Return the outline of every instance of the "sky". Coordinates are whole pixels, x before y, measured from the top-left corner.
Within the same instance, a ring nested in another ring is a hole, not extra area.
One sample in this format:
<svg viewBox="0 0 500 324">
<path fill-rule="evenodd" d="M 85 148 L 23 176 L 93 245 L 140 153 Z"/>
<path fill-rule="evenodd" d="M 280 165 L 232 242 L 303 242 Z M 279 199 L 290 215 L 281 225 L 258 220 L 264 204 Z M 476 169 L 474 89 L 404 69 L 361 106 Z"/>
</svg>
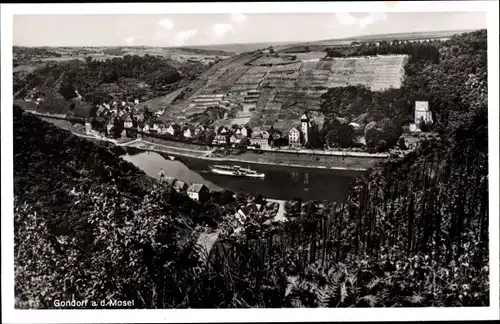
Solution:
<svg viewBox="0 0 500 324">
<path fill-rule="evenodd" d="M 123 15 L 17 15 L 13 17 L 13 45 L 18 46 L 154 46 L 160 47 L 242 43 L 275 42 L 295 42 L 334 39 L 362 35 L 413 32 L 473 29 L 487 28 L 486 12 L 425 12 L 357 13 L 338 12 L 336 13 L 316 13 L 220 14 Z"/>
</svg>

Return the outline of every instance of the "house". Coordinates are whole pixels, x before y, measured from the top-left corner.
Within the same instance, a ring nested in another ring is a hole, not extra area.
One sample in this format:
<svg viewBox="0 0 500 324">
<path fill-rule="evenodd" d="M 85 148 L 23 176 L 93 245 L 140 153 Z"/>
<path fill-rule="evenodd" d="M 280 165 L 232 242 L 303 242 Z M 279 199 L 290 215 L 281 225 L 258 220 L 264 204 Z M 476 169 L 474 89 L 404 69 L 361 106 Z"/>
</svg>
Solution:
<svg viewBox="0 0 500 324">
<path fill-rule="evenodd" d="M 164 135 L 168 133 L 168 128 L 166 124 L 163 123 L 159 125 L 159 131 L 158 129 L 159 134 L 160 134 Z"/>
<path fill-rule="evenodd" d="M 210 193 L 209 189 L 204 185 L 202 184 L 193 184 L 187 189 L 187 193 L 190 198 L 195 201 L 203 202 L 209 199 Z"/>
<path fill-rule="evenodd" d="M 131 116 L 129 115 L 131 114 L 126 114 L 123 116 L 124 124 L 124 128 L 129 129 L 133 127 L 133 121 Z"/>
<path fill-rule="evenodd" d="M 294 127 L 289 132 L 289 146 L 292 147 L 298 147 L 302 145 L 301 142 L 301 133 L 298 129 Z"/>
<path fill-rule="evenodd" d="M 271 136 L 272 140 L 277 141 L 281 139 L 282 137 L 282 135 L 280 131 L 275 130 L 272 134 Z"/>
<path fill-rule="evenodd" d="M 415 104 L 415 121 L 414 121 L 417 125 L 423 120 L 427 123 L 432 123 L 433 121 L 432 117 L 432 113 L 429 109 L 429 103 L 426 101 L 416 101 Z"/>
<path fill-rule="evenodd" d="M 427 124 L 433 124 L 432 113 L 429 109 L 429 103 L 426 101 L 416 101 L 415 104 L 414 123 L 410 124 L 410 131 L 413 132 L 419 132 L 421 131 L 420 127 L 420 123 L 423 121 Z"/>
<path fill-rule="evenodd" d="M 175 183 L 178 180 L 174 177 L 164 177 L 164 182 L 168 184 L 168 185 L 173 187 Z"/>
<path fill-rule="evenodd" d="M 274 130 L 271 135 L 269 141 L 270 146 L 272 147 L 281 145 L 283 141 L 282 140 L 282 134 L 280 131 Z"/>
<path fill-rule="evenodd" d="M 156 116 L 160 116 L 164 114 L 165 109 L 161 109 L 159 110 L 154 113 Z"/>
<path fill-rule="evenodd" d="M 213 140 L 212 143 L 213 144 L 224 145 L 228 144 L 229 139 L 227 135 L 216 135 Z"/>
<path fill-rule="evenodd" d="M 90 117 L 88 118 L 86 118 L 85 125 L 86 134 L 89 135 L 91 135 L 93 130 L 93 126 L 94 118 Z"/>
<path fill-rule="evenodd" d="M 152 130 L 158 133 L 161 133 L 162 126 L 164 126 L 164 123 L 161 121 L 154 121 L 152 124 Z"/>
<path fill-rule="evenodd" d="M 124 139 L 128 137 L 127 134 L 128 136 L 127 129 L 125 128 L 121 131 L 121 135 L 120 133 L 122 139 Z"/>
<path fill-rule="evenodd" d="M 266 149 L 270 148 L 269 145 L 269 139 L 264 138 L 261 134 L 256 134 L 258 135 L 252 135 L 252 137 L 250 139 L 250 145 L 253 146 L 257 146 L 261 148 Z"/>
<path fill-rule="evenodd" d="M 220 126 L 217 130 L 217 134 L 222 134 L 220 135 L 227 134 L 229 133 L 229 130 L 224 126 Z"/>
<path fill-rule="evenodd" d="M 105 106 L 100 105 L 100 107 L 99 105 L 96 113 L 97 116 L 102 116 L 106 111 L 107 110 Z"/>
<path fill-rule="evenodd" d="M 170 123 L 166 130 L 166 134 L 167 133 L 172 136 L 174 136 L 179 132 L 180 128 L 180 126 L 174 123 Z"/>
<path fill-rule="evenodd" d="M 182 192 L 186 190 L 187 190 L 188 186 L 185 182 L 179 180 L 175 180 L 173 186 L 174 190 L 176 190 L 178 192 Z"/>
<path fill-rule="evenodd" d="M 134 99 L 134 104 L 139 104 L 139 99 Z"/>
<path fill-rule="evenodd" d="M 237 212 L 240 217 L 245 218 L 249 216 L 254 213 L 261 211 L 262 206 L 258 204 L 252 203 L 240 209 Z"/>
<path fill-rule="evenodd" d="M 195 131 L 194 129 L 195 135 L 196 136 L 197 136 L 204 131 L 205 131 L 205 127 L 204 126 L 200 124 L 201 125 L 196 126 Z"/>
<path fill-rule="evenodd" d="M 183 132 L 183 136 L 186 138 L 190 138 L 194 135 L 195 129 L 190 125 L 186 125 L 184 128 Z"/>
<path fill-rule="evenodd" d="M 262 137 L 262 138 L 267 139 L 269 139 L 270 135 L 269 132 L 265 131 L 261 131 L 260 133 Z"/>
<path fill-rule="evenodd" d="M 135 115 L 135 116 L 138 121 L 143 121 L 145 120 L 145 116 L 144 115 L 142 112 L 140 112 Z"/>
<path fill-rule="evenodd" d="M 232 136 L 231 134 L 230 140 L 229 138 L 230 143 L 235 144 L 239 144 L 241 142 L 242 136 L 238 134 L 233 134 Z"/>
</svg>

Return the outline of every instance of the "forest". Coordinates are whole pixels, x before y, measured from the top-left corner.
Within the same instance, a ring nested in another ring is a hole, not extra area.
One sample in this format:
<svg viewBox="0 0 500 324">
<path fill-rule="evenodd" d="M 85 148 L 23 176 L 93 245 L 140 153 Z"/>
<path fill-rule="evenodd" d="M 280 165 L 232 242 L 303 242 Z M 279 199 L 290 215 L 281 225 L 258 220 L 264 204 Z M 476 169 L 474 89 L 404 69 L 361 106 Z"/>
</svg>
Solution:
<svg viewBox="0 0 500 324">
<path fill-rule="evenodd" d="M 84 102 L 91 104 L 100 104 L 104 101 L 112 99 L 114 95 L 123 100 L 127 98 L 131 100 L 138 98 L 142 101 L 158 96 L 164 95 L 189 83 L 207 68 L 200 63 L 196 62 L 177 63 L 171 60 L 147 54 L 143 56 L 133 55 L 126 55 L 121 58 L 117 57 L 100 61 L 88 57 L 83 61 L 79 60 L 57 63 L 48 63 L 43 67 L 23 77 L 14 76 L 14 92 L 19 98 L 23 98 L 28 91 L 37 88 L 41 95 L 50 101 L 52 97 L 68 102 L 80 95 Z M 61 110 L 57 102 L 46 105 L 45 110 Z"/>
<path fill-rule="evenodd" d="M 344 202 L 292 201 L 287 207 L 289 222 L 263 225 L 257 214 L 247 219 L 239 235 L 232 234 L 232 228 L 223 225 L 223 214 L 234 205 L 229 192 L 209 201 L 210 207 L 190 202 L 185 196 L 175 194 L 170 188 L 161 188 L 133 166 L 119 159 L 114 151 L 120 149 L 94 146 L 16 109 L 14 114 L 15 278 L 16 308 L 54 308 L 53 299 L 98 299 L 135 300 L 138 308 L 350 307 L 489 306 L 488 162 L 488 111 L 485 61 L 474 61 L 476 51 L 467 51 L 469 45 L 482 37 L 480 32 L 465 35 L 451 40 L 458 50 L 441 49 L 440 65 L 445 61 L 466 64 L 462 73 L 454 64 L 448 68 L 457 75 L 442 75 L 467 81 L 457 91 L 444 82 L 436 82 L 433 94 L 453 94 L 449 101 L 442 98 L 441 117 L 440 137 L 424 141 L 409 155 L 393 159 L 372 169 L 367 176 L 358 179 Z M 208 224 L 222 231 L 210 254 L 205 253 L 195 244 L 197 238 L 192 229 L 197 224 Z M 443 71 L 436 67 L 422 74 L 439 76 Z M 461 103 L 459 108 L 447 105 L 455 101 Z"/>
<path fill-rule="evenodd" d="M 331 88 L 322 97 L 321 109 L 327 118 L 338 117 L 346 117 L 354 121 L 363 123 L 374 121 L 378 122 L 385 118 L 392 119 L 395 125 L 412 122 L 414 113 L 415 101 L 428 101 L 434 117 L 434 131 L 441 133 L 445 132 L 448 123 L 453 122 L 462 114 L 470 110 L 470 86 L 479 87 L 485 92 L 487 79 L 487 33 L 485 29 L 478 31 L 454 36 L 448 41 L 431 41 L 422 43 L 400 42 L 393 44 L 382 42 L 378 46 L 371 44 L 349 47 L 343 55 L 352 56 L 392 54 L 408 54 L 410 59 L 405 68 L 405 77 L 401 89 L 390 89 L 380 92 L 373 91 L 362 86 L 354 86 Z"/>
</svg>

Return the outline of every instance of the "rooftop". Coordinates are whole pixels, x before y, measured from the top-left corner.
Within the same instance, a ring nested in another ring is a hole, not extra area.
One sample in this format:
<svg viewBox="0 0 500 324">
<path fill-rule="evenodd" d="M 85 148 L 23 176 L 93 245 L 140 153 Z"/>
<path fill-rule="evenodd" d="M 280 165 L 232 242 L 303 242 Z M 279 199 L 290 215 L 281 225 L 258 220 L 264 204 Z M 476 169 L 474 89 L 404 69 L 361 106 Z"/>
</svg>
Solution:
<svg viewBox="0 0 500 324">
<path fill-rule="evenodd" d="M 207 188 L 202 184 L 194 184 L 196 183 L 192 184 L 188 189 L 188 192 L 194 192 L 199 193 L 202 189 Z"/>
<path fill-rule="evenodd" d="M 181 181 L 178 180 L 174 182 L 174 186 L 172 186 L 176 189 L 183 189 L 186 185 L 186 183 L 182 181 Z"/>
</svg>

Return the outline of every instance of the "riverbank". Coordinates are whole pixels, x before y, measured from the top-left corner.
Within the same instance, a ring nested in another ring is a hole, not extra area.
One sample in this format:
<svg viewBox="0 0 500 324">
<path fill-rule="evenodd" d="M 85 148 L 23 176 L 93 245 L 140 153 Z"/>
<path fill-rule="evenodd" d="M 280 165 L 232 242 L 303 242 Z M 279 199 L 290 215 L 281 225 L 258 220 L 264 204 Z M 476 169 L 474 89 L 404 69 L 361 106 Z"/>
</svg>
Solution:
<svg viewBox="0 0 500 324">
<path fill-rule="evenodd" d="M 281 150 L 271 151 L 266 151 L 260 154 L 251 150 L 238 155 L 230 155 L 222 157 L 214 155 L 214 150 L 200 150 L 168 146 L 166 145 L 154 143 L 140 139 L 132 139 L 126 142 L 105 138 L 98 138 L 73 132 L 74 135 L 94 140 L 108 141 L 118 146 L 128 147 L 171 155 L 175 157 L 185 157 L 221 163 L 250 164 L 304 168 L 311 168 L 331 170 L 350 171 L 365 171 L 372 167 L 378 163 L 385 161 L 388 157 L 381 155 L 352 155 L 345 152 L 337 152 L 337 154 L 325 154 L 319 155 L 285 151 Z"/>
<path fill-rule="evenodd" d="M 70 130 L 74 135 L 92 140 L 105 141 L 113 143 L 115 145 L 129 147 L 182 157 L 197 159 L 221 163 L 257 164 L 261 165 L 280 166 L 300 168 L 311 168 L 333 170 L 365 171 L 371 168 L 377 164 L 385 161 L 389 158 L 389 154 L 373 154 L 362 152 L 330 151 L 298 150 L 272 149 L 265 149 L 258 152 L 254 150 L 249 150 L 238 155 L 230 155 L 222 156 L 214 154 L 214 149 L 209 149 L 205 146 L 187 143 L 172 143 L 158 139 L 151 139 L 155 141 L 153 142 L 148 139 L 112 139 L 87 135 L 81 130 L 76 131 L 71 125 L 59 125 L 60 122 L 53 123 L 62 128 Z M 62 116 L 50 116 L 36 113 L 37 116 L 45 120 L 52 118 L 60 120 Z M 169 144 L 160 144 L 164 142 Z"/>
<path fill-rule="evenodd" d="M 245 152 L 237 156 L 233 155 L 229 155 L 225 157 L 215 157 L 213 151 L 204 151 L 170 147 L 141 140 L 133 140 L 135 141 L 120 144 L 118 145 L 168 154 L 175 156 L 186 157 L 221 163 L 253 164 L 305 168 L 310 168 L 337 170 L 364 171 L 385 160 L 385 159 L 378 157 L 371 158 L 342 155 L 311 155 L 295 153 L 273 152 L 268 152 L 260 154 L 251 151 Z"/>
</svg>

